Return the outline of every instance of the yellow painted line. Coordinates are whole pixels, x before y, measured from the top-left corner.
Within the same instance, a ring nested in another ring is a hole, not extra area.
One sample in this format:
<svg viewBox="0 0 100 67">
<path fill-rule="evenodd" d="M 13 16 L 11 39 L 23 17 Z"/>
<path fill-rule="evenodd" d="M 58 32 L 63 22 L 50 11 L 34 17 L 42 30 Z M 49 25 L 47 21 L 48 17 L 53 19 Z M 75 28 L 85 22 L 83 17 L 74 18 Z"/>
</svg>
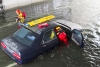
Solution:
<svg viewBox="0 0 100 67">
<path fill-rule="evenodd" d="M 37 24 L 45 22 L 54 18 L 56 17 L 54 15 L 50 15 L 48 16 L 47 16 L 40 18 L 36 20 L 31 21 L 27 23 L 28 25 L 33 26 Z"/>
<path fill-rule="evenodd" d="M 7 66 L 5 67 L 12 67 L 16 65 L 17 65 L 17 63 L 14 63 L 10 64 Z"/>
</svg>

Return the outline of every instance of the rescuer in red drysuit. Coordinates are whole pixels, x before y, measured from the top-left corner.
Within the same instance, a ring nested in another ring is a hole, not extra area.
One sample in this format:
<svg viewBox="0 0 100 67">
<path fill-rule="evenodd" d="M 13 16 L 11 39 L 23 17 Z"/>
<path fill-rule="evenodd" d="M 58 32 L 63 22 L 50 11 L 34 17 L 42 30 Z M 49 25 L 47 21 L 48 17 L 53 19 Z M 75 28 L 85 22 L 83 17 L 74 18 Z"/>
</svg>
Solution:
<svg viewBox="0 0 100 67">
<path fill-rule="evenodd" d="M 21 11 L 22 10 L 18 9 L 17 8 L 16 13 L 18 15 L 18 19 L 17 17 L 16 22 L 18 22 L 18 27 L 19 29 L 24 22 L 25 24 L 26 13 Z"/>
<path fill-rule="evenodd" d="M 63 42 L 67 47 L 68 45 L 68 43 L 67 34 L 59 27 L 56 28 L 58 39 L 59 37 L 60 42 Z"/>
</svg>

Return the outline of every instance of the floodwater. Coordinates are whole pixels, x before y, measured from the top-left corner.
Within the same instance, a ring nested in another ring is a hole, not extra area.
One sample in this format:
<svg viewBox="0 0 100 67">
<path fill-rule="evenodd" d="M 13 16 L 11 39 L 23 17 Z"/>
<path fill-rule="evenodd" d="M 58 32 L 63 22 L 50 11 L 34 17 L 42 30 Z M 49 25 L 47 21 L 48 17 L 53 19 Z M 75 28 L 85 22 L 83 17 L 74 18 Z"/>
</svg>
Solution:
<svg viewBox="0 0 100 67">
<path fill-rule="evenodd" d="M 33 60 L 24 64 L 20 65 L 15 62 L 1 50 L 1 47 L 0 50 L 0 67 L 100 67 L 100 50 L 99 52 L 100 48 L 100 36 L 99 38 L 100 34 L 100 28 L 99 19 L 98 22 L 94 24 L 91 23 L 91 26 L 88 27 L 90 28 L 84 29 L 83 35 L 84 33 L 85 41 L 85 47 L 83 49 L 79 48 L 76 44 L 71 41 L 70 43 L 69 41 L 69 47 L 64 46 L 66 45 L 61 45 L 57 47 L 56 47 L 52 50 L 51 50 L 48 52 L 46 52 L 40 55 L 35 59 L 31 59 Z M 17 29 L 17 23 L 15 22 L 15 18 L 11 18 L 14 16 L 16 17 L 15 12 L 15 10 L 8 10 L 10 11 L 6 11 L 4 17 L 6 18 L 4 19 L 0 19 L 1 20 L 0 23 L 0 41 L 3 37 L 4 38 L 14 33 Z M 31 10 L 31 6 L 27 6 L 27 7 L 20 8 L 25 11 L 29 10 L 30 12 L 27 12 L 27 14 L 32 16 L 34 14 L 31 14 L 32 11 Z M 51 7 L 52 9 L 52 6 L 48 6 L 47 3 L 45 7 L 48 8 L 46 7 Z M 11 17 L 9 19 L 9 16 L 13 16 Z M 40 8 L 42 7 L 39 7 L 40 11 L 41 9 Z M 42 10 L 43 11 L 47 10 L 45 9 L 46 10 Z M 34 17 L 29 17 L 32 18 Z"/>
</svg>

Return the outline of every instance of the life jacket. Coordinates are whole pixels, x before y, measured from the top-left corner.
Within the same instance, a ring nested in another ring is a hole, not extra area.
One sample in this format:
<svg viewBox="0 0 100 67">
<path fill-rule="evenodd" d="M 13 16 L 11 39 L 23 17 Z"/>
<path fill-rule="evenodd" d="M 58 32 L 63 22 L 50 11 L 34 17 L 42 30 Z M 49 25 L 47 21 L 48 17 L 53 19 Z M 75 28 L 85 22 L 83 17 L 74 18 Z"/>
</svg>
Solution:
<svg viewBox="0 0 100 67">
<path fill-rule="evenodd" d="M 57 35 L 60 41 L 64 43 L 68 46 L 68 42 L 66 33 L 64 32 L 60 32 L 62 33 L 58 33 Z"/>
<path fill-rule="evenodd" d="M 18 15 L 19 22 L 25 23 L 23 22 L 25 22 L 25 18 L 26 16 L 25 12 L 20 12 Z"/>
<path fill-rule="evenodd" d="M 58 34 L 58 36 L 61 41 L 65 39 L 66 39 L 66 33 L 64 32 L 62 32 Z"/>
<path fill-rule="evenodd" d="M 22 12 L 18 14 L 18 18 L 22 18 L 23 16 Z"/>
</svg>

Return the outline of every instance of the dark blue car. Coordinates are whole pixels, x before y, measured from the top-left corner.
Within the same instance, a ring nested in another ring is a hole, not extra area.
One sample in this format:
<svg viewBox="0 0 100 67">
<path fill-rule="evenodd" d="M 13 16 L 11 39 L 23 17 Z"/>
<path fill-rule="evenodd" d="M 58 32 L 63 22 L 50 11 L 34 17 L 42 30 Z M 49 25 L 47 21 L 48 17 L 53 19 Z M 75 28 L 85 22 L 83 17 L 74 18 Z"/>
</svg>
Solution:
<svg viewBox="0 0 100 67">
<path fill-rule="evenodd" d="M 1 43 L 1 47 L 4 52 L 8 55 L 15 61 L 20 64 L 21 64 L 30 60 L 33 58 L 34 58 L 40 54 L 46 51 L 59 44 L 59 39 L 57 37 L 57 33 L 56 35 L 55 29 L 58 25 L 59 26 L 65 31 L 66 31 L 67 34 L 69 39 L 73 40 L 74 42 L 82 48 L 84 47 L 84 40 L 83 36 L 81 32 L 82 32 L 82 30 L 81 26 L 80 26 L 76 24 L 77 25 L 76 26 L 75 28 L 72 27 L 75 26 L 74 23 L 66 21 L 67 20 L 52 20 L 54 21 L 50 21 L 46 22 L 48 23 L 48 26 L 47 27 L 39 28 L 38 29 L 38 25 L 32 26 L 34 27 L 30 27 L 28 28 L 23 26 L 23 27 L 18 30 L 13 34 L 3 39 L 2 39 Z M 68 26 L 70 25 L 71 25 L 72 26 Z M 70 24 L 73 24 L 73 25 Z"/>
</svg>

